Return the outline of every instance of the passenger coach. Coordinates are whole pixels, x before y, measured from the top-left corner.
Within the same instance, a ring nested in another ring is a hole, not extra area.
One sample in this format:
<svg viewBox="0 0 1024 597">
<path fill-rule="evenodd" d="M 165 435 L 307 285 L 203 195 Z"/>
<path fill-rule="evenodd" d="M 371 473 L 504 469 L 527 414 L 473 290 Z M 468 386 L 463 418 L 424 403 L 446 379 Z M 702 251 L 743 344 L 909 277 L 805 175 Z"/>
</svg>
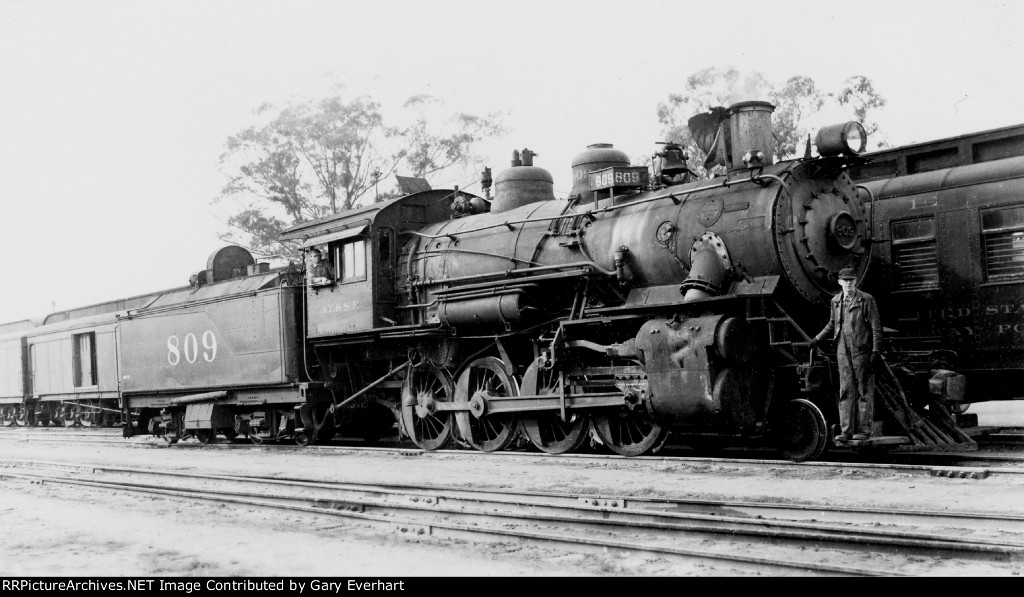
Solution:
<svg viewBox="0 0 1024 597">
<path fill-rule="evenodd" d="M 954 369 L 969 379 L 963 403 L 1024 398 L 1024 124 L 893 149 L 864 155 L 866 162 L 852 170 L 851 175 L 869 191 L 873 199 L 874 255 L 864 288 L 880 299 L 881 315 L 895 347 L 908 356 L 916 355 L 922 369 Z"/>
</svg>

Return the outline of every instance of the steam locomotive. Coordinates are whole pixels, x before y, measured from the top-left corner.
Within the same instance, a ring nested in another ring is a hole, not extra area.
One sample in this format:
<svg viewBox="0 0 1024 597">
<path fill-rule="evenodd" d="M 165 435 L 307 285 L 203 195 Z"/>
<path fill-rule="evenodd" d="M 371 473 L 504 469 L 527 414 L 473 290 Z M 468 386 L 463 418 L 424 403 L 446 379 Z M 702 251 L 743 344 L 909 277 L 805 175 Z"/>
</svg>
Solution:
<svg viewBox="0 0 1024 597">
<path fill-rule="evenodd" d="M 864 130 L 855 122 L 825 128 L 817 136 L 818 158 L 773 164 L 762 149 L 771 147 L 771 104 L 747 101 L 694 119 L 712 141 L 707 152 L 728 167 L 728 174 L 708 181 L 691 181 L 680 147 L 668 145 L 655 157 L 654 176 L 609 145 L 592 145 L 573 161 L 574 187 L 567 201 L 554 198 L 550 173 L 532 164 L 532 151 L 515 152 L 511 167 L 495 176 L 493 200 L 486 171 L 483 198 L 461 192 L 423 193 L 289 228 L 281 237 L 328 253 L 336 271 L 333 279 L 307 286 L 304 330 L 313 358 L 311 375 L 343 394 L 310 413 L 314 428 L 327 422 L 349 400 L 371 395 L 384 404 L 399 388 L 401 424 L 414 443 L 430 451 L 457 440 L 484 451 L 505 449 L 520 430 L 541 451 L 560 454 L 578 448 L 591 434 L 617 454 L 639 455 L 660 447 L 669 430 L 686 436 L 771 441 L 792 459 L 816 458 L 828 446 L 828 424 L 836 418 L 830 360 L 809 350 L 807 330 L 817 331 L 840 269 L 851 266 L 863 276 L 871 259 L 867 200 L 845 171 L 865 145 Z M 920 420 L 891 370 L 893 402 L 878 410 L 908 432 Z M 957 445 L 974 443 L 948 421 L 938 443 Z M 916 443 L 905 435 L 883 435 L 875 442 Z"/>
<path fill-rule="evenodd" d="M 140 427 L 170 440 L 245 435 L 255 442 L 290 438 L 303 445 L 340 432 L 373 439 L 391 431 L 397 419 L 404 434 L 426 451 L 458 442 L 485 451 L 505 449 L 521 435 L 543 452 L 558 454 L 577 449 L 590 438 L 625 456 L 658 450 L 670 431 L 691 441 L 768 442 L 795 461 L 818 457 L 828 446 L 835 411 L 834 361 L 808 347 L 809 334 L 821 328 L 840 268 L 852 267 L 864 279 L 871 261 L 870 190 L 851 181 L 848 171 L 865 147 L 865 133 L 857 122 L 827 127 L 817 134 L 818 158 L 771 163 L 771 103 L 745 102 L 692 118 L 691 127 L 727 175 L 694 181 L 680 147 L 668 143 L 654 157 L 653 171 L 631 165 L 627 155 L 606 144 L 591 145 L 572 161 L 573 189 L 568 199 L 555 199 L 551 174 L 533 163 L 533 151 L 514 152 L 511 167 L 483 180 L 483 197 L 454 190 L 421 190 L 393 200 L 299 224 L 280 237 L 328 257 L 327 272 L 270 269 L 236 246 L 217 251 L 189 286 L 99 308 L 96 323 L 109 328 L 115 366 L 97 367 L 93 325 L 84 320 L 66 330 L 45 325 L 0 336 L 0 348 L 25 371 L 39 366 L 35 339 L 45 333 L 69 347 L 48 362 L 65 371 L 59 401 L 104 386 L 116 388 L 127 434 Z M 895 361 L 883 369 L 874 445 L 970 447 L 973 443 L 948 415 L 947 403 L 956 397 L 956 374 L 926 379 Z M 9 412 L 17 421 L 39 415 L 40 400 Z M 27 372 L 19 391 L 38 396 Z M 90 370 L 92 385 L 81 386 L 83 370 Z"/>
</svg>

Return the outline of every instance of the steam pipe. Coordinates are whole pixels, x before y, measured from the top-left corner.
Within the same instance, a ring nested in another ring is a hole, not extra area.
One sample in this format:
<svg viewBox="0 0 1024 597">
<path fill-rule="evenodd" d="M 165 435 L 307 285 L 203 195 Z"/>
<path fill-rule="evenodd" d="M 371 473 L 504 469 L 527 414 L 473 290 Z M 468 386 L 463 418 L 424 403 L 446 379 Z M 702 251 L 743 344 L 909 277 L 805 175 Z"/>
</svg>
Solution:
<svg viewBox="0 0 1024 597">
<path fill-rule="evenodd" d="M 703 240 L 702 246 L 696 253 L 692 261 L 689 275 L 680 286 L 680 291 L 684 293 L 683 302 L 720 295 L 727 272 L 720 256 Z"/>
</svg>

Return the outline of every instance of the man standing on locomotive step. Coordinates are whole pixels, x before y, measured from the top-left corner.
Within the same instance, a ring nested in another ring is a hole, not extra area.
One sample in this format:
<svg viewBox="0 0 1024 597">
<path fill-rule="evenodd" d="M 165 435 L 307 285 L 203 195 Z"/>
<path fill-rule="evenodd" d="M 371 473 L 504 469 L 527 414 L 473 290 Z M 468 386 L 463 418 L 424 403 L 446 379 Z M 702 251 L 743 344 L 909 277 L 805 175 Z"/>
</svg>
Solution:
<svg viewBox="0 0 1024 597">
<path fill-rule="evenodd" d="M 840 394 L 839 409 L 841 433 L 835 437 L 836 441 L 856 440 L 869 439 L 872 429 L 875 382 L 874 367 L 880 358 L 882 331 L 879 315 L 874 297 L 856 288 L 856 274 L 852 268 L 842 268 L 838 276 L 842 292 L 831 299 L 831 319 L 821 332 L 810 341 L 812 348 L 830 335 L 835 345 L 840 379 Z"/>
</svg>

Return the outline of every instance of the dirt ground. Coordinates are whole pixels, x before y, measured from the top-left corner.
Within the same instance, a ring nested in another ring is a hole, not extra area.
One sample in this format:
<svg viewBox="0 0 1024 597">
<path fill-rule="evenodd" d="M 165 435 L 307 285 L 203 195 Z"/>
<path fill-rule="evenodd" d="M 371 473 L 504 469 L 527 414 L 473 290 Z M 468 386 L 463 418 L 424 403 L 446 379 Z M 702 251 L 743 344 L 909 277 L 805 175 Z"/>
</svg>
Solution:
<svg viewBox="0 0 1024 597">
<path fill-rule="evenodd" d="M 698 565 L 688 570 L 655 561 L 617 560 L 532 546 L 407 539 L 340 520 L 327 529 L 301 517 L 227 505 L 186 505 L 159 497 L 120 496 L 93 490 L 36 485 L 0 480 L 0 522 L 7 538 L 0 545 L 0 576 L 44 575 L 187 576 L 487 576 L 732 574 L 729 569 Z M 30 442 L 0 441 L 0 457 L 176 468 L 268 476 L 286 476 L 350 482 L 414 482 L 494 488 L 540 489 L 621 495 L 699 497 L 714 499 L 764 500 L 1016 513 L 1024 516 L 1024 475 L 977 480 L 940 478 L 920 474 L 864 471 L 834 472 L 818 466 L 781 467 L 707 463 L 681 463 L 654 458 L 610 463 L 592 459 L 521 455 L 510 458 L 474 453 L 470 456 L 432 453 L 404 456 L 388 451 L 353 453 L 192 449 L 185 446 L 150 448 L 153 438 L 124 440 L 138 448 L 102 446 L 69 447 Z"/>
</svg>

